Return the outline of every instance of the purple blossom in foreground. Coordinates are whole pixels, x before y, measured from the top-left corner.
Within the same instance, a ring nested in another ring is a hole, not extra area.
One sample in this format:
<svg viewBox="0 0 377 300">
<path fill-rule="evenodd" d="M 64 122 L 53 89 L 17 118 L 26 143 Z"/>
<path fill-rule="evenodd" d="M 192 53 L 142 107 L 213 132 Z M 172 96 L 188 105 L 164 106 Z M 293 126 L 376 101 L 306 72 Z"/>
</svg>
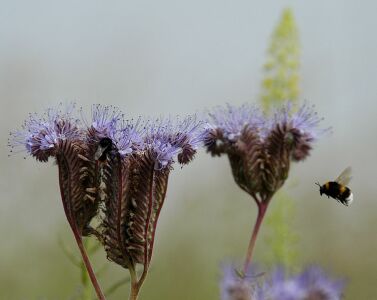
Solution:
<svg viewBox="0 0 377 300">
<path fill-rule="evenodd" d="M 54 156 L 58 143 L 67 140 L 77 140 L 82 138 L 82 133 L 79 128 L 80 122 L 72 116 L 75 107 L 73 104 L 66 106 L 64 111 L 61 103 L 56 109 L 50 108 L 44 114 L 40 116 L 36 114 L 30 114 L 28 119 L 25 120 L 21 130 L 11 132 L 11 136 L 9 141 L 9 145 L 12 150 L 26 150 L 30 155 L 34 157 L 39 161 L 46 162 L 50 156 Z"/>
<path fill-rule="evenodd" d="M 254 300 L 254 296 L 256 292 L 257 284 L 255 277 L 255 274 L 253 277 L 254 268 L 250 268 L 248 273 L 246 276 L 242 277 L 238 274 L 235 267 L 231 265 L 224 265 L 222 269 L 223 269 L 223 276 L 220 284 L 221 300 Z"/>
<path fill-rule="evenodd" d="M 342 298 L 342 294 L 344 283 L 342 280 L 335 280 L 326 275 L 324 271 L 318 267 L 309 267 L 300 274 L 289 278 L 285 275 L 283 270 L 279 269 L 274 272 L 269 280 L 266 281 L 262 288 L 259 289 L 255 300 L 339 300 Z"/>
<path fill-rule="evenodd" d="M 323 270 L 318 267 L 309 267 L 299 274 L 294 276 L 288 277 L 282 268 L 277 268 L 268 278 L 255 276 L 247 275 L 242 277 L 238 275 L 233 267 L 228 265 L 223 268 L 223 277 L 221 283 L 221 300 L 340 300 L 342 297 L 342 293 L 345 283 L 341 280 L 331 279 Z"/>
</svg>

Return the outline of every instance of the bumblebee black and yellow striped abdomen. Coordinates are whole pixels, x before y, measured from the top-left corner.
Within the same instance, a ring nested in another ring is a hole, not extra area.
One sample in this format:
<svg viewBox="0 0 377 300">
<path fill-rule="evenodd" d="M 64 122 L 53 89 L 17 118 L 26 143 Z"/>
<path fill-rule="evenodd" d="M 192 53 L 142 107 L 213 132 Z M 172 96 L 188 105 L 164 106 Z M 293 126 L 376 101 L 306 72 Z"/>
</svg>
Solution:
<svg viewBox="0 0 377 300">
<path fill-rule="evenodd" d="M 349 188 L 334 181 L 330 181 L 325 183 L 325 184 L 321 186 L 320 191 L 321 195 L 324 194 L 337 200 L 343 204 L 348 206 L 352 201 L 353 200 L 353 196 L 351 191 Z"/>
</svg>

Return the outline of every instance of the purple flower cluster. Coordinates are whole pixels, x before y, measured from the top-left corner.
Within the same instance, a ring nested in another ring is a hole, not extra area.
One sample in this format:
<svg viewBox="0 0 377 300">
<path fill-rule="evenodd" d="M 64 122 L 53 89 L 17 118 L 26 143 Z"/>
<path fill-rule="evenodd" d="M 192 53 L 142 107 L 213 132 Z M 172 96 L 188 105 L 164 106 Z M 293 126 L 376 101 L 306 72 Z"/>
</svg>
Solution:
<svg viewBox="0 0 377 300">
<path fill-rule="evenodd" d="M 224 270 L 224 274 L 221 283 L 221 299 L 224 300 L 340 300 L 342 297 L 342 293 L 344 286 L 344 281 L 330 278 L 323 270 L 318 267 L 308 267 L 302 273 L 290 277 L 286 275 L 283 269 L 279 268 L 274 271 L 268 278 L 258 278 L 247 276 L 240 277 L 229 265 Z"/>
<path fill-rule="evenodd" d="M 221 300 L 254 300 L 257 291 L 258 285 L 255 275 L 256 268 L 251 267 L 245 276 L 241 276 L 237 272 L 235 267 L 231 265 L 227 264 L 223 266 L 223 275 L 222 279 L 220 283 L 220 288 Z"/>
<path fill-rule="evenodd" d="M 312 108 L 305 104 L 299 108 L 297 112 L 293 112 L 292 105 L 288 104 L 275 110 L 271 116 L 264 115 L 259 108 L 246 104 L 240 107 L 236 107 L 229 105 L 225 108 L 219 107 L 209 114 L 207 126 L 208 132 L 205 141 L 207 151 L 216 156 L 227 154 L 229 158 L 235 180 L 240 187 L 250 194 L 254 196 L 259 194 L 262 201 L 266 201 L 282 186 L 288 175 L 291 160 L 296 161 L 304 160 L 309 155 L 313 142 L 327 130 L 319 129 L 320 119 Z"/>
<path fill-rule="evenodd" d="M 139 290 L 147 274 L 152 255 L 157 222 L 166 196 L 169 175 L 175 160 L 184 165 L 191 161 L 205 137 L 204 124 L 193 115 L 182 119 L 168 119 L 144 120 L 142 118 L 126 120 L 119 110 L 111 106 L 93 105 L 90 122 L 80 120 L 74 117 L 75 113 L 73 104 L 63 111 L 61 105 L 57 110 L 49 109 L 43 116 L 31 115 L 20 130 L 12 133 L 9 142 L 10 147 L 24 149 L 39 161 L 46 161 L 51 157 L 55 157 L 59 173 L 59 182 L 62 200 L 68 222 L 71 227 L 80 248 L 82 236 L 95 235 L 104 246 L 108 259 L 130 270 L 133 291 Z M 135 277 L 137 264 L 143 264 L 143 272 L 140 278 Z M 96 215 L 101 223 L 94 227 L 91 221 Z M 85 252 L 83 256 L 89 272 L 93 272 L 85 259 Z M 96 287 L 100 299 L 104 299 Z"/>
<path fill-rule="evenodd" d="M 11 148 L 25 148 L 28 153 L 40 161 L 47 161 L 50 156 L 55 156 L 55 149 L 62 140 L 77 141 L 84 141 L 90 144 L 97 144 L 102 138 L 109 138 L 122 158 L 135 152 L 150 151 L 156 161 L 156 169 L 162 169 L 171 166 L 174 161 L 185 164 L 192 160 L 198 148 L 202 144 L 204 137 L 203 123 L 194 116 L 188 116 L 182 120 L 178 119 L 174 120 L 170 119 L 143 120 L 141 117 L 135 120 L 125 120 L 120 110 L 111 106 L 93 105 L 91 122 L 82 122 L 75 117 L 74 105 L 70 105 L 64 112 L 61 104 L 58 109 L 49 109 L 42 117 L 32 113 L 25 122 L 22 129 L 11 133 L 9 144 Z M 86 124 L 87 129 L 82 124 Z"/>
<path fill-rule="evenodd" d="M 9 146 L 11 147 L 11 151 L 16 150 L 21 150 L 26 149 L 27 153 L 34 157 L 40 161 L 47 161 L 50 156 L 54 156 L 56 147 L 59 143 L 65 140 L 76 140 L 81 138 L 81 133 L 79 128 L 80 124 L 80 120 L 74 117 L 73 112 L 75 107 L 73 104 L 68 106 L 63 110 L 61 103 L 56 109 L 48 109 L 41 117 L 36 114 L 30 114 L 28 118 L 25 121 L 21 129 L 11 133 L 11 137 L 9 141 Z"/>
</svg>

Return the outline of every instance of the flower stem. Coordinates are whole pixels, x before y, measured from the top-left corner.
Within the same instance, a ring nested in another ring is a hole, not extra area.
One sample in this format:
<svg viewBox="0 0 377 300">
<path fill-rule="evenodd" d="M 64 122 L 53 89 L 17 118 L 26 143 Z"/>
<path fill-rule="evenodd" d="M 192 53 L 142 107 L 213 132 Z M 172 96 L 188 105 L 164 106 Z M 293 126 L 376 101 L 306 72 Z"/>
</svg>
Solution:
<svg viewBox="0 0 377 300">
<path fill-rule="evenodd" d="M 73 214 L 70 203 L 71 191 L 71 178 L 70 174 L 69 169 L 66 162 L 63 157 L 59 156 L 57 158 L 58 165 L 59 183 L 62 202 L 66 217 L 74 236 L 80 251 L 85 266 L 88 272 L 90 278 L 99 300 L 106 300 L 106 299 L 99 285 L 83 244 L 82 238 L 80 233 L 77 227 Z M 66 166 L 67 177 L 66 179 L 68 182 L 67 189 L 65 192 L 63 183 L 65 179 L 63 177 L 63 166 Z"/>
<path fill-rule="evenodd" d="M 252 257 L 255 244 L 259 230 L 263 220 L 269 203 L 269 198 L 265 201 L 260 201 L 256 199 L 255 199 L 258 206 L 258 213 L 256 221 L 254 225 L 247 252 L 245 261 L 244 263 L 243 274 L 246 275 L 250 264 L 251 264 Z"/>
<path fill-rule="evenodd" d="M 74 228 L 72 228 L 76 241 L 83 259 L 84 264 L 88 272 L 90 278 L 99 300 L 106 300 L 106 299 L 99 285 L 87 254 L 81 237 Z"/>
<path fill-rule="evenodd" d="M 131 289 L 130 293 L 129 300 L 137 300 L 139 291 L 140 289 L 140 285 L 138 281 L 137 275 L 135 269 L 131 267 L 132 268 L 129 268 L 130 275 L 131 279 Z"/>
</svg>

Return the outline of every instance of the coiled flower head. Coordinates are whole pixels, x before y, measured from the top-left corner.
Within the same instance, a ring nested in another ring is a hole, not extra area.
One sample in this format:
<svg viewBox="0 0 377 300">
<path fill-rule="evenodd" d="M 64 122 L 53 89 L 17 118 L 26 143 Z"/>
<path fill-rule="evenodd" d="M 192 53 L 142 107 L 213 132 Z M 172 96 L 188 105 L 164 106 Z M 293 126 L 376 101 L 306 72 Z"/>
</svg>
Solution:
<svg viewBox="0 0 377 300">
<path fill-rule="evenodd" d="M 13 149 L 24 150 L 39 161 L 46 162 L 48 158 L 55 155 L 56 148 L 59 142 L 67 140 L 72 141 L 82 139 L 82 133 L 79 128 L 80 121 L 73 116 L 75 105 L 71 104 L 64 107 L 61 103 L 57 108 L 49 108 L 44 114 L 40 116 L 36 114 L 30 114 L 23 124 L 22 129 L 12 132 L 8 144 L 11 148 L 11 152 Z"/>
<path fill-rule="evenodd" d="M 301 161 L 309 155 L 313 142 L 325 131 L 318 127 L 321 120 L 310 106 L 304 105 L 296 112 L 292 112 L 291 103 L 275 110 L 271 117 L 263 115 L 260 109 L 250 105 L 244 105 L 238 108 L 228 105 L 225 109 L 219 108 L 209 115 L 207 126 L 208 130 L 205 141 L 207 151 L 214 155 L 227 154 L 232 168 L 233 175 L 237 184 L 244 190 L 253 196 L 259 194 L 262 201 L 269 199 L 283 184 L 288 176 L 289 169 L 291 160 L 296 161 Z"/>
<path fill-rule="evenodd" d="M 193 159 L 200 145 L 202 144 L 206 134 L 205 130 L 203 128 L 203 122 L 197 120 L 196 116 L 189 116 L 181 120 L 180 118 L 174 121 L 170 118 L 166 119 L 159 119 L 148 123 L 144 143 L 144 149 L 150 152 L 156 163 L 154 168 L 159 169 L 170 167 L 176 159 L 181 164 L 187 164 Z"/>
</svg>

